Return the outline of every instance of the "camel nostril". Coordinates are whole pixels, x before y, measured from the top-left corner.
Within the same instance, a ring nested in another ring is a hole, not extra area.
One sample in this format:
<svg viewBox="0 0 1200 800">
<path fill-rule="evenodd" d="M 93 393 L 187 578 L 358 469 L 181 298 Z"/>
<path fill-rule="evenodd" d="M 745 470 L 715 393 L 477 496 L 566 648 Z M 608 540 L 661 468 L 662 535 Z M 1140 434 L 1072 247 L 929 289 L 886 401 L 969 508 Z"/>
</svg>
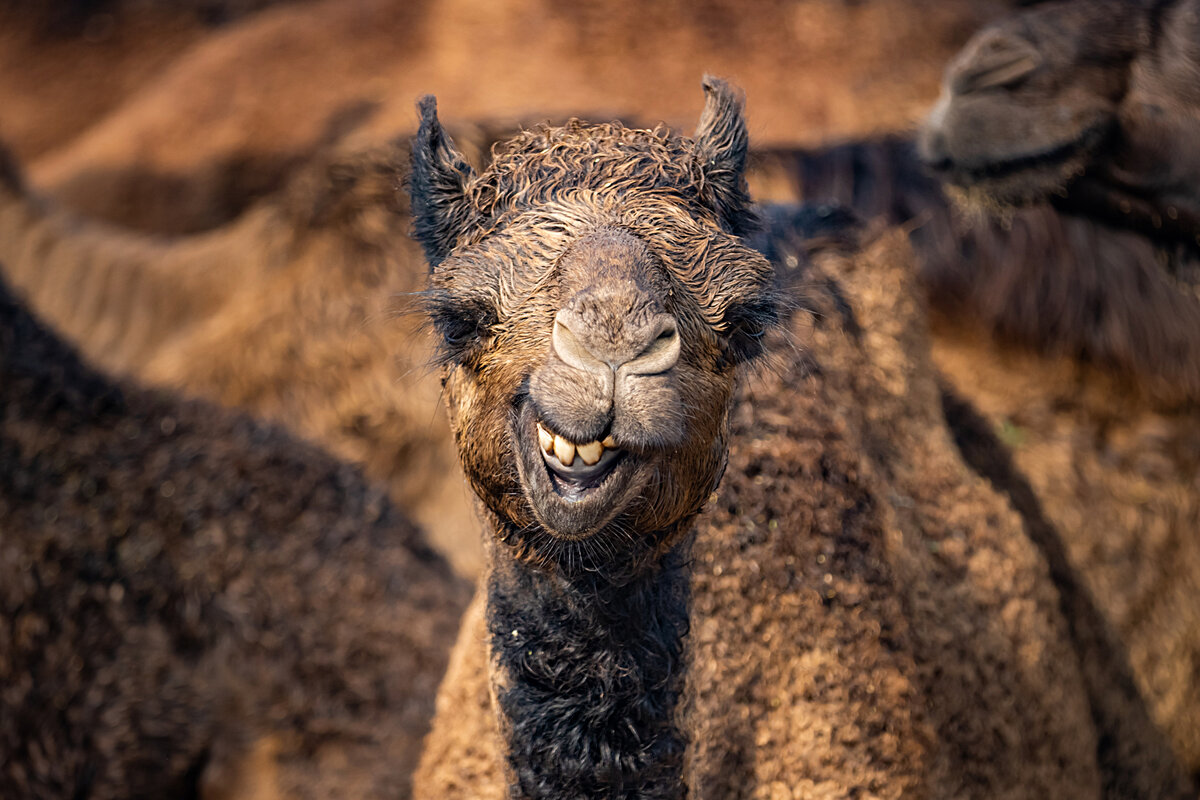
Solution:
<svg viewBox="0 0 1200 800">
<path fill-rule="evenodd" d="M 674 317 L 661 312 L 648 320 L 626 321 L 609 325 L 590 325 L 569 306 L 556 315 L 551 341 L 552 350 L 562 362 L 577 369 L 614 376 L 619 370 L 625 374 L 652 374 L 667 371 L 677 362 L 681 351 L 680 339 Z"/>
<path fill-rule="evenodd" d="M 623 371 L 628 374 L 641 374 L 645 375 L 665 372 L 677 364 L 681 351 L 681 343 L 677 327 L 673 319 L 663 314 L 656 323 L 657 334 L 639 354 L 622 365 Z"/>
<path fill-rule="evenodd" d="M 583 340 L 575 333 L 565 317 L 564 312 L 560 311 L 555 320 L 551 343 L 554 353 L 566 364 L 577 369 L 593 372 L 606 371 L 606 360 L 595 355 Z"/>
</svg>

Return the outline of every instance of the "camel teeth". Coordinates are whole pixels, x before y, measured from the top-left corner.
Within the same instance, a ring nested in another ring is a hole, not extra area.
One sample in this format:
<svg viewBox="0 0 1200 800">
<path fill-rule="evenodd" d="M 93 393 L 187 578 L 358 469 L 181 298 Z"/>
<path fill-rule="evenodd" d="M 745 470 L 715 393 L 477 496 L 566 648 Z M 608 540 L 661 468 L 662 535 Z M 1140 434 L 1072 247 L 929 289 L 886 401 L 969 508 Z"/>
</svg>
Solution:
<svg viewBox="0 0 1200 800">
<path fill-rule="evenodd" d="M 572 443 L 557 435 L 553 436 L 553 450 L 554 454 L 564 466 L 572 466 L 575 456 L 576 446 Z"/>
<path fill-rule="evenodd" d="M 549 432 L 539 423 L 537 425 L 537 432 L 540 446 L 543 451 L 547 453 L 553 452 L 554 439 L 554 435 Z"/>
<path fill-rule="evenodd" d="M 597 463 L 600 459 L 604 451 L 604 447 L 602 443 L 598 441 L 594 441 L 586 444 L 578 445 L 576 449 L 578 454 L 582 459 L 586 465 L 591 466 Z"/>
<path fill-rule="evenodd" d="M 617 445 L 613 436 L 609 434 L 601 443 L 604 448 L 611 449 L 616 449 Z"/>
</svg>

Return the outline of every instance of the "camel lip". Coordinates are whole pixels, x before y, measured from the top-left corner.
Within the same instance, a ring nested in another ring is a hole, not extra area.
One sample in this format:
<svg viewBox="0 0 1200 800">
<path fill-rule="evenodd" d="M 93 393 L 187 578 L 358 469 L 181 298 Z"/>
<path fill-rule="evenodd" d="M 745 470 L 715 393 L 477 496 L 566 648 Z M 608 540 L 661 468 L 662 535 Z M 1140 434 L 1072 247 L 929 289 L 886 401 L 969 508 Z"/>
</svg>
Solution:
<svg viewBox="0 0 1200 800">
<path fill-rule="evenodd" d="M 537 445 L 537 428 L 538 416 L 533 402 L 520 403 L 512 420 L 512 432 L 523 491 L 540 522 L 551 533 L 564 539 L 584 539 L 599 531 L 628 506 L 632 498 L 640 494 L 634 484 L 638 475 L 644 472 L 644 459 L 623 448 L 608 449 L 595 465 L 573 468 L 564 467 L 553 455 L 549 456 Z"/>
<path fill-rule="evenodd" d="M 554 455 L 543 452 L 542 457 L 551 476 L 551 484 L 560 495 L 572 502 L 576 502 L 588 493 L 599 488 L 625 456 L 626 452 L 619 449 L 606 449 L 598 462 L 593 465 L 585 465 L 580 457 L 570 466 L 566 466 Z"/>
<path fill-rule="evenodd" d="M 1101 141 L 1109 129 L 1108 122 L 1100 122 L 1087 127 L 1075 138 L 1039 149 L 993 161 L 976 163 L 957 161 L 947 156 L 935 159 L 922 157 L 922 161 L 928 169 L 953 183 L 962 184 L 1003 180 L 1022 173 L 1052 170 L 1064 163 L 1087 153 Z"/>
</svg>

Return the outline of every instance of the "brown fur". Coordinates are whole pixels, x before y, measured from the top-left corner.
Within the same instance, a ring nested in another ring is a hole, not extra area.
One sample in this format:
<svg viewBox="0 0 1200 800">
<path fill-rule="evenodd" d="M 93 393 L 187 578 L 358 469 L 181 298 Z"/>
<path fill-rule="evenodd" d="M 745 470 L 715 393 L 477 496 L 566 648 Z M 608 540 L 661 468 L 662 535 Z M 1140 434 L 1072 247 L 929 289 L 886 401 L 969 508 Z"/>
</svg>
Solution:
<svg viewBox="0 0 1200 800">
<path fill-rule="evenodd" d="M 805 280 L 815 314 L 800 313 L 770 342 L 774 368 L 742 388 L 727 432 L 708 430 L 691 414 L 683 443 L 638 505 L 614 504 L 628 533 L 615 539 L 607 527 L 582 538 L 550 517 L 524 454 L 526 396 L 557 409 L 572 398 L 537 398 L 537 370 L 559 350 L 548 329 L 576 287 L 562 258 L 588 218 L 617 219 L 663 260 L 676 290 L 679 318 L 691 305 L 703 321 L 687 319 L 680 366 L 711 381 L 684 395 L 708 417 L 724 413 L 721 313 L 703 314 L 755 262 L 726 243 L 727 228 L 701 194 L 708 168 L 737 175 L 729 154 L 695 160 L 696 143 L 613 126 L 572 126 L 517 138 L 490 169 L 476 176 L 446 142 L 429 107 L 424 105 L 413 180 L 417 228 L 433 266 L 434 319 L 447 334 L 447 399 L 467 473 L 488 512 L 490 569 L 461 634 L 417 780 L 419 797 L 552 796 L 556 773 L 585 768 L 613 730 L 583 731 L 601 743 L 575 757 L 576 731 L 539 720 L 569 739 L 530 748 L 521 738 L 536 698 L 578 659 L 604 673 L 611 642 L 580 654 L 582 631 L 554 629 L 556 597 L 583 607 L 602 602 L 608 579 L 644 593 L 643 576 L 670 560 L 692 505 L 676 504 L 688 476 L 707 493 L 712 478 L 699 443 L 734 441 L 724 482 L 683 553 L 691 578 L 685 712 L 674 719 L 686 751 L 681 778 L 695 797 L 855 796 L 986 797 L 1184 797 L 1175 765 L 1133 694 L 1109 704 L 1105 695 L 1125 689 L 1082 677 L 1074 628 L 1066 623 L 1044 556 L 1007 500 L 964 464 L 944 420 L 906 251 L 899 233 L 880 239 L 863 254 L 778 276 L 792 292 Z M 708 248 L 691 248 L 684 217 L 665 213 L 665 198 L 708 229 Z M 642 787 L 657 797 L 682 797 L 684 790 L 657 782 Z M 511 587 L 544 583 L 553 590 L 514 600 Z M 596 595 L 573 595 L 575 569 L 582 569 Z M 549 713 L 572 715 L 571 681 Z M 651 620 L 628 617 L 618 639 L 653 625 Z M 637 794 L 617 777 L 607 792 L 619 797 Z M 526 674 L 544 668 L 545 687 L 529 687 Z M 795 251 L 780 254 L 780 264 L 801 263 Z M 523 618 L 500 615 L 526 601 Z M 593 390 L 581 380 L 574 394 L 586 398 Z M 597 710 L 610 701 L 603 693 L 592 696 Z M 548 751 L 557 761 L 525 761 Z M 469 333 L 451 323 L 475 320 Z M 616 280 L 601 269 L 597 285 Z"/>
<path fill-rule="evenodd" d="M 730 465 L 719 491 L 697 524 L 690 640 L 689 784 L 694 797 L 844 797 L 859 792 L 882 797 L 1097 797 L 1102 779 L 1096 768 L 1096 732 L 1042 556 L 1007 503 L 962 463 L 943 423 L 901 238 L 892 233 L 851 258 L 828 257 L 809 279 L 817 287 L 827 274 L 840 293 L 807 290 L 818 314 L 798 314 L 787 335 L 773 342 L 771 369 L 748 382 L 736 405 Z M 481 596 L 463 624 L 416 780 L 417 797 L 503 797 L 504 780 L 489 687 Z M 1173 767 L 1135 700 L 1118 723 L 1128 762 L 1105 764 L 1110 797 L 1172 797 Z M 846 331 L 847 313 L 865 333 L 861 339 Z"/>
<path fill-rule="evenodd" d="M 611 0 L 578 9 L 540 0 L 489 2 L 486 14 L 466 0 L 432 3 L 397 0 L 328 0 L 270 9 L 204 39 L 79 138 L 32 165 L 33 184 L 80 212 L 134 227 L 165 232 L 196 231 L 234 218 L 251 198 L 277 187 L 295 163 L 309 158 L 348 115 L 362 123 L 353 134 L 359 145 L 377 145 L 410 126 L 409 97 L 435 89 L 461 120 L 524 117 L 533 112 L 561 119 L 585 109 L 686 123 L 693 77 L 706 69 L 735 74 L 756 97 L 760 112 L 755 133 L 761 141 L 813 143 L 831 135 L 852 135 L 913 122 L 935 95 L 942 65 L 978 26 L 1008 9 L 1000 0 L 869 0 L 770 0 L 749 5 L 723 0 L 694 3 L 673 0 L 647 8 Z M 76 101 L 64 99 L 47 106 L 46 115 L 65 114 Z M 365 121 L 354 110 L 376 109 Z"/>
<path fill-rule="evenodd" d="M 1200 706 L 1195 691 L 1200 650 L 1200 584 L 1197 579 L 1200 476 L 1195 430 L 1200 430 L 1200 309 L 1191 257 L 1173 248 L 1161 251 L 1145 238 L 1043 207 L 1016 210 L 1004 221 L 956 215 L 936 183 L 920 173 L 910 141 L 898 138 L 849 144 L 824 151 L 763 154 L 759 166 L 781 197 L 848 204 L 867 216 L 908 223 L 920 260 L 920 277 L 934 310 L 934 362 L 958 392 L 985 415 L 988 426 L 1010 445 L 1016 471 L 1029 485 L 1032 503 L 1063 538 L 1065 556 L 1126 648 L 1139 687 L 1189 771 L 1200 769 Z"/>
<path fill-rule="evenodd" d="M 202 403 L 113 383 L 81 363 L 72 351 L 39 326 L 0 285 L 0 617 L 0 795 L 12 800 L 53 798 L 206 797 L 406 797 L 421 735 L 427 728 L 434 690 L 465 598 L 465 587 L 424 543 L 419 533 L 357 470 L 279 431 Z"/>
<path fill-rule="evenodd" d="M 318 161 L 297 175 L 287 190 L 260 204 L 236 222 L 206 234 L 165 241 L 80 220 L 20 190 L 13 169 L 0 187 L 0 252 L 8 278 L 51 323 L 105 368 L 157 385 L 182 389 L 284 424 L 360 465 L 375 479 L 387 482 L 396 500 L 415 515 L 459 569 L 471 575 L 479 563 L 477 537 L 458 538 L 472 517 L 449 443 L 419 319 L 411 313 L 424 265 L 407 235 L 397 183 L 407 158 L 396 145 Z"/>
</svg>

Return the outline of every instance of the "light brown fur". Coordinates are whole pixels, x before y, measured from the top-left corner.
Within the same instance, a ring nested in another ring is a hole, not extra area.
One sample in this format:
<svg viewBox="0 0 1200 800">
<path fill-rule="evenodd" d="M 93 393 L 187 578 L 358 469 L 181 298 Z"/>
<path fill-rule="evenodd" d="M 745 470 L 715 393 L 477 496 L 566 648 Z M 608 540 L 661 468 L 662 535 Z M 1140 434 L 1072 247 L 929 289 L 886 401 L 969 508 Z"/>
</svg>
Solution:
<svg viewBox="0 0 1200 800">
<path fill-rule="evenodd" d="M 413 294 L 420 286 L 425 266 L 408 237 L 397 183 L 406 157 L 396 145 L 322 159 L 295 175 L 290 186 L 226 227 L 201 235 L 164 240 L 85 221 L 25 191 L 13 170 L 0 184 L 0 255 L 6 276 L 39 312 L 104 368 L 157 385 L 185 390 L 284 424 L 364 467 L 373 478 L 387 482 L 394 497 L 422 523 L 459 570 L 472 575 L 479 563 L 477 537 L 459 538 L 472 516 L 438 405 L 438 392 Z"/>
<path fill-rule="evenodd" d="M 33 184 L 80 212 L 144 229 L 174 232 L 195 231 L 234 218 L 251 199 L 280 186 L 288 171 L 328 142 L 329 133 L 359 123 L 355 137 L 360 145 L 377 145 L 409 127 L 409 97 L 435 89 L 461 120 L 520 117 L 534 112 L 561 119 L 582 109 L 656 120 L 687 121 L 693 77 L 705 69 L 735 73 L 756 98 L 760 112 L 756 132 L 763 141 L 812 143 L 832 135 L 851 135 L 912 122 L 936 94 L 941 65 L 977 26 L 1005 11 L 1010 4 L 996 0 L 874 0 L 847 4 L 844 0 L 773 0 L 748 6 L 727 0 L 708 0 L 700 5 L 674 0 L 648 9 L 613 0 L 578 8 L 535 0 L 488 3 L 485 14 L 474 2 L 427 3 L 398 0 L 329 0 L 271 9 L 205 38 L 84 134 L 31 165 Z"/>
</svg>

